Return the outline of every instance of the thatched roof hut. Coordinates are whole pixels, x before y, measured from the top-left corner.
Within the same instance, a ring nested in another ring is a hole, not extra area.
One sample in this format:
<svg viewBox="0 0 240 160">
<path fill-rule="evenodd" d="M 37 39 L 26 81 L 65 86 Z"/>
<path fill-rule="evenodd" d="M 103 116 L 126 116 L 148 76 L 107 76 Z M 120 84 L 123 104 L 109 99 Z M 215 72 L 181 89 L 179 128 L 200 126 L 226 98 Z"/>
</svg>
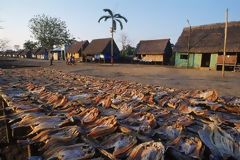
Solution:
<svg viewBox="0 0 240 160">
<path fill-rule="evenodd" d="M 157 40 L 142 40 L 138 43 L 136 51 L 136 54 L 164 54 L 166 50 L 168 45 L 172 45 L 170 43 L 170 39 L 159 39 Z"/>
<path fill-rule="evenodd" d="M 95 39 L 91 41 L 91 42 L 84 51 L 84 54 L 87 55 L 95 55 L 97 53 L 102 53 L 108 51 L 106 52 L 110 52 L 111 38 L 106 38 L 102 39 Z M 115 42 L 116 41 L 112 41 L 114 42 L 114 51 L 120 52 L 119 51 L 119 50 Z"/>
<path fill-rule="evenodd" d="M 75 42 L 71 45 L 70 46 L 66 51 L 66 53 L 70 53 L 74 54 L 75 53 L 79 53 L 83 51 L 87 46 L 89 43 L 86 39 L 85 41 L 79 41 L 81 42 L 77 41 Z"/>
<path fill-rule="evenodd" d="M 172 54 L 172 49 L 170 41 L 170 39 L 159 39 L 155 40 L 143 40 L 138 43 L 136 51 L 136 54 L 140 60 L 141 59 L 144 62 L 158 62 L 164 64 L 169 64 L 170 58 Z"/>
<path fill-rule="evenodd" d="M 83 53 L 86 57 L 92 56 L 92 57 L 100 55 L 104 55 L 104 59 L 107 61 L 110 60 L 111 56 L 111 38 L 106 38 L 102 39 L 95 39 L 91 41 L 91 42 L 86 48 Z M 119 49 L 114 40 L 113 41 L 113 45 L 114 59 L 116 60 L 119 56 L 120 53 Z"/>
<path fill-rule="evenodd" d="M 174 48 L 174 51 L 179 52 L 188 52 L 188 41 L 189 39 L 190 48 L 189 52 L 196 53 L 196 52 L 201 53 L 211 53 L 215 52 L 216 53 L 223 52 L 224 40 L 224 30 L 225 24 L 223 23 L 215 23 L 217 24 L 213 24 L 197 26 L 191 28 L 191 32 L 189 27 L 184 28 L 182 33 L 177 42 Z M 227 44 L 226 51 L 229 52 L 240 52 L 240 22 L 230 22 L 228 23 Z M 190 40 L 189 37 L 189 33 L 190 35 Z"/>
</svg>

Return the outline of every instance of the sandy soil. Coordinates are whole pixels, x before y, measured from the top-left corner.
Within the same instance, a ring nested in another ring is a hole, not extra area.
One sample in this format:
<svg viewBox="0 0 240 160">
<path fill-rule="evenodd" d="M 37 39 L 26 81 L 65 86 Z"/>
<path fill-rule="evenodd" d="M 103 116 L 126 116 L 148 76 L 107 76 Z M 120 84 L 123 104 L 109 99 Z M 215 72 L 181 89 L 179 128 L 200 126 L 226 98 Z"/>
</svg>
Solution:
<svg viewBox="0 0 240 160">
<path fill-rule="evenodd" d="M 38 66 L 61 70 L 65 72 L 71 72 L 82 75 L 89 75 L 102 78 L 107 78 L 123 80 L 135 81 L 146 84 L 150 84 L 163 86 L 181 89 L 214 89 L 218 91 L 220 95 L 231 95 L 240 96 L 240 72 L 226 72 L 224 79 L 221 76 L 221 71 L 213 71 L 205 70 L 176 68 L 172 67 L 156 65 L 130 64 L 114 64 L 113 66 L 109 64 L 79 63 L 75 65 L 66 65 L 65 62 L 59 61 L 55 61 L 53 66 L 49 66 L 49 61 L 39 60 L 30 60 L 22 59 L 13 61 L 11 58 L 11 61 L 7 60 L 0 59 L 0 67 L 5 65 L 5 67 L 10 68 L 17 68 L 20 66 Z"/>
</svg>

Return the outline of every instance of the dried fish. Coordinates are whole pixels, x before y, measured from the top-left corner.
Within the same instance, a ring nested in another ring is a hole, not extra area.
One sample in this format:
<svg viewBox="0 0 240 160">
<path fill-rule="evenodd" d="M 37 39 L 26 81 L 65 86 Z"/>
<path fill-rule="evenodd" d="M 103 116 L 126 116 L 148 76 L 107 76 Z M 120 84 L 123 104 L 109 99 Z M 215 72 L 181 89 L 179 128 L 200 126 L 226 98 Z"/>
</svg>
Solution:
<svg viewBox="0 0 240 160">
<path fill-rule="evenodd" d="M 212 154 L 216 157 L 221 157 L 225 159 L 231 156 L 237 159 L 240 159 L 240 140 L 236 141 L 236 139 L 229 134 L 224 131 L 214 123 L 212 123 L 208 125 L 204 125 L 204 127 L 202 130 L 198 131 L 199 136 L 206 146 L 211 150 Z"/>
<path fill-rule="evenodd" d="M 105 149 L 107 149 L 114 148 L 113 155 L 116 157 L 124 153 L 125 153 L 132 147 L 137 143 L 137 138 L 131 135 L 121 133 L 117 133 L 110 136 L 111 137 L 106 137 L 101 144 L 101 146 Z"/>
<path fill-rule="evenodd" d="M 130 154 L 128 158 L 128 160 L 145 160 L 149 159 L 154 160 L 162 160 L 164 159 L 164 155 L 165 149 L 161 142 L 151 142 L 153 141 L 149 142 L 142 143 L 135 147 Z"/>
</svg>

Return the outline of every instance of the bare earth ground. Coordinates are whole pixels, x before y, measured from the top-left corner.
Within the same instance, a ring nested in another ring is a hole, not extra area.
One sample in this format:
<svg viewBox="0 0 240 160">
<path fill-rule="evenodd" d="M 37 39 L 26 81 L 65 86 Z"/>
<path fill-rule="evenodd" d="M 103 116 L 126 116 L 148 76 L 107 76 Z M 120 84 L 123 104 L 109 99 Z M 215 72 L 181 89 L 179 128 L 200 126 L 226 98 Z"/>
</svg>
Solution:
<svg viewBox="0 0 240 160">
<path fill-rule="evenodd" d="M 229 95 L 240 96 L 240 72 L 225 72 L 225 78 L 221 78 L 221 72 L 219 71 L 200 70 L 194 69 L 180 69 L 176 68 L 157 65 L 130 64 L 114 64 L 113 66 L 109 64 L 87 63 L 79 63 L 75 65 L 67 65 L 62 61 L 55 61 L 53 66 L 49 66 L 49 61 L 43 60 L 19 59 L 12 59 L 0 58 L 0 68 L 17 68 L 21 67 L 32 66 L 30 68 L 34 68 L 33 66 L 38 66 L 60 70 L 66 72 L 71 72 L 82 75 L 89 75 L 102 78 L 109 78 L 114 79 L 134 81 L 139 82 L 145 84 L 150 84 L 169 87 L 173 88 L 184 89 L 214 89 L 218 91 L 220 95 Z"/>
</svg>

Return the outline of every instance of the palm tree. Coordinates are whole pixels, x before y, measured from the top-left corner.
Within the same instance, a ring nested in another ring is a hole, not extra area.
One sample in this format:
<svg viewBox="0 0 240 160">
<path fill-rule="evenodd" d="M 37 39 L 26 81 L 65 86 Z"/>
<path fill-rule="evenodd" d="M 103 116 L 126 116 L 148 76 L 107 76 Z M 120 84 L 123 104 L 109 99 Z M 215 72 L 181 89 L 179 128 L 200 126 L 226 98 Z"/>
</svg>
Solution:
<svg viewBox="0 0 240 160">
<path fill-rule="evenodd" d="M 113 33 L 116 31 L 117 27 L 117 22 L 118 22 L 121 28 L 122 31 L 123 28 L 122 19 L 127 23 L 128 20 L 126 18 L 119 14 L 115 14 L 109 9 L 103 9 L 104 12 L 108 12 L 108 15 L 105 15 L 99 18 L 101 19 L 98 20 L 99 24 L 101 20 L 104 19 L 104 21 L 107 21 L 109 18 L 112 22 L 112 26 L 110 31 L 111 33 L 112 38 L 111 41 L 111 64 L 113 64 Z"/>
</svg>

